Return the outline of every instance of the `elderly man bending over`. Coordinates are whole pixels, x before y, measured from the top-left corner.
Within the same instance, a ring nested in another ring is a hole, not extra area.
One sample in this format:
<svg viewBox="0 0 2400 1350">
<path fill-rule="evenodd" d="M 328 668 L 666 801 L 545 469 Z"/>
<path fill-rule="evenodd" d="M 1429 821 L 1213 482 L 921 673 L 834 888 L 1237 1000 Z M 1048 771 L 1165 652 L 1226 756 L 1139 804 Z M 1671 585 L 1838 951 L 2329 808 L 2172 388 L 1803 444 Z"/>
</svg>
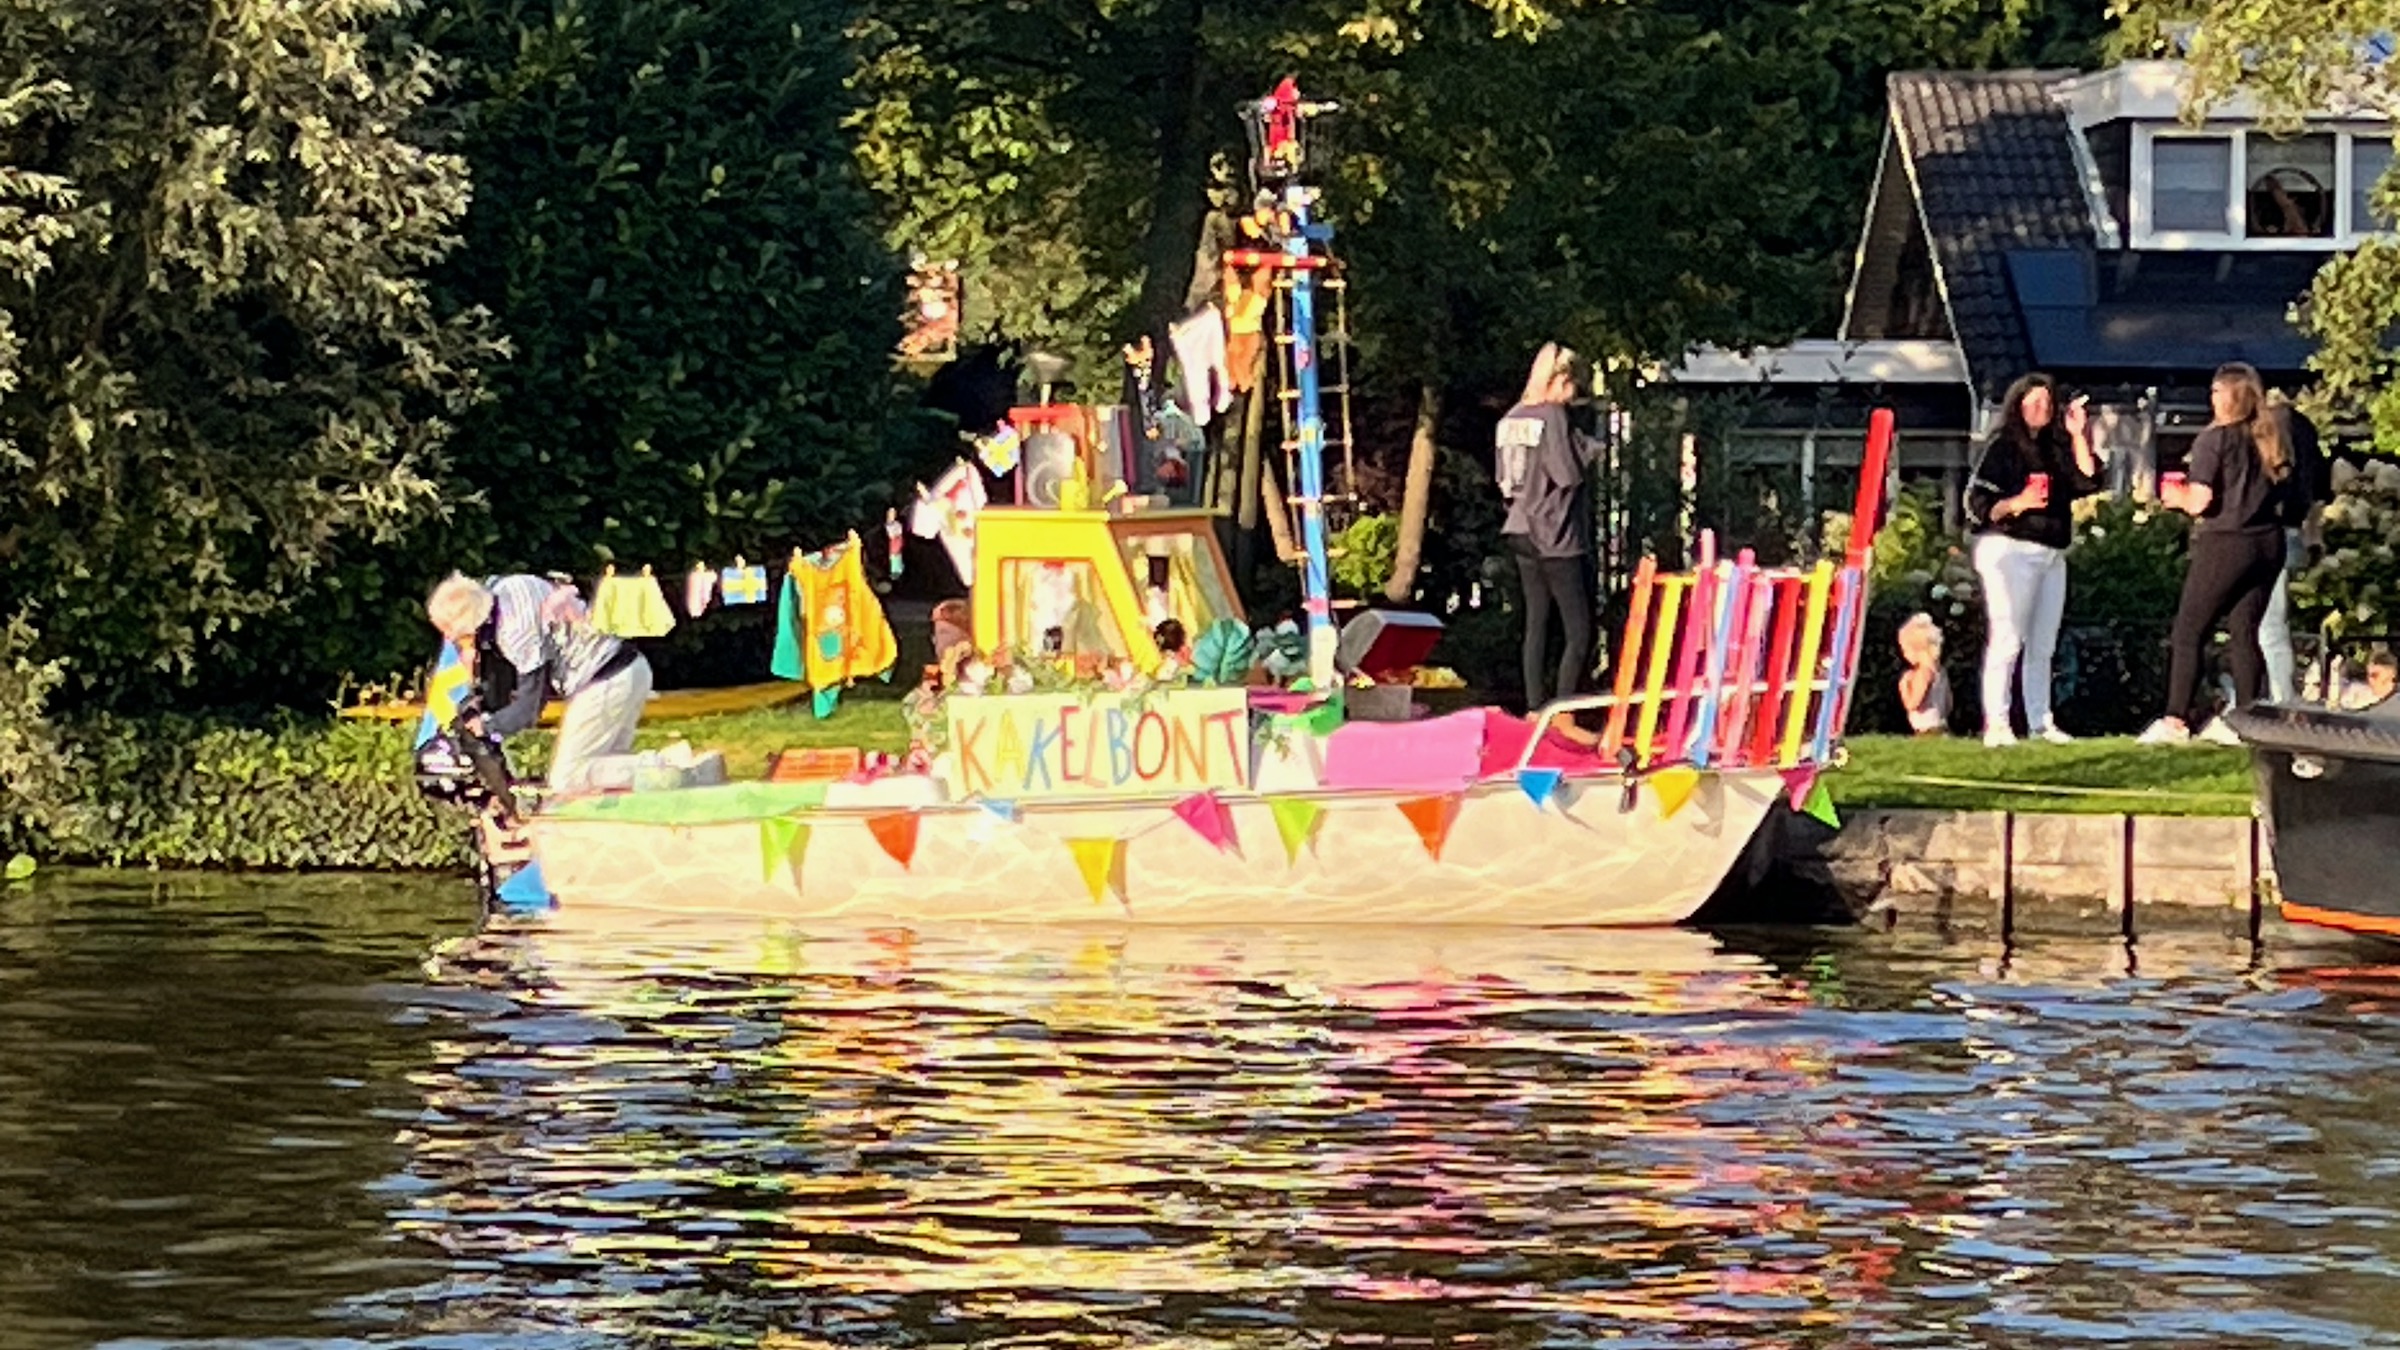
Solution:
<svg viewBox="0 0 2400 1350">
<path fill-rule="evenodd" d="M 548 779 L 552 792 L 568 793 L 621 785 L 607 761 L 628 755 L 654 680 L 647 659 L 623 640 L 590 628 L 572 591 L 536 575 L 512 575 L 481 582 L 454 573 L 436 588 L 426 604 L 431 624 L 457 647 L 470 668 L 485 711 L 484 730 L 505 738 L 534 725 L 552 692 L 567 700 Z"/>
</svg>

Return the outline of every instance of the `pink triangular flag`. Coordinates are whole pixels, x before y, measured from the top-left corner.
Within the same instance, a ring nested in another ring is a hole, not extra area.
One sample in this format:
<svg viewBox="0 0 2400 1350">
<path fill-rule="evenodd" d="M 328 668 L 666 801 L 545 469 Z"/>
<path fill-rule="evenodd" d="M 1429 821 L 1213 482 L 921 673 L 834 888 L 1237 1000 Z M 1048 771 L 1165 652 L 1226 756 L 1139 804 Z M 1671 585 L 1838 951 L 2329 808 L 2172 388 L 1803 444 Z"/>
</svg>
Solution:
<svg viewBox="0 0 2400 1350">
<path fill-rule="evenodd" d="M 1174 814 L 1206 841 L 1221 852 L 1232 852 L 1238 846 L 1230 811 L 1213 792 L 1203 792 L 1188 796 L 1175 804 Z"/>
<path fill-rule="evenodd" d="M 1804 811 L 1819 774 L 1817 766 L 1809 764 L 1786 769 L 1781 775 L 1791 808 L 1795 811 Z"/>
</svg>

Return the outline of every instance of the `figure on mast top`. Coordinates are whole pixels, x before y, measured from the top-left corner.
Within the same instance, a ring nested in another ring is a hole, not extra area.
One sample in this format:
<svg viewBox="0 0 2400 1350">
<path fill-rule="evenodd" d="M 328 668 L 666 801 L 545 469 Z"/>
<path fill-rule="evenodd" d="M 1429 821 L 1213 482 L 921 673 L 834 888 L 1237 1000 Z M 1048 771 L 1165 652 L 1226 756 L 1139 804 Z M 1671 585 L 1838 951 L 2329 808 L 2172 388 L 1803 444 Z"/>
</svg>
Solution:
<svg viewBox="0 0 2400 1350">
<path fill-rule="evenodd" d="M 1293 77 L 1286 76 L 1263 98 L 1240 105 L 1251 140 L 1251 173 L 1254 189 L 1264 191 L 1297 184 L 1319 166 L 1311 163 L 1311 122 L 1317 117 L 1340 110 L 1337 102 L 1305 100 Z"/>
</svg>

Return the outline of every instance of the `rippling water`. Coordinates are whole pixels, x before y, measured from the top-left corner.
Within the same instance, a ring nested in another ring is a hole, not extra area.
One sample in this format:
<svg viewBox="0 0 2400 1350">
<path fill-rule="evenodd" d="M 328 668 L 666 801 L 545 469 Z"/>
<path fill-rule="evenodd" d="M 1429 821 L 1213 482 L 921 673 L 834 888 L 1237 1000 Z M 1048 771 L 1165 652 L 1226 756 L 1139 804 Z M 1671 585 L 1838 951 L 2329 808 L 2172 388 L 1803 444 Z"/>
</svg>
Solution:
<svg viewBox="0 0 2400 1350">
<path fill-rule="evenodd" d="M 2357 951 L 2267 952 L 2210 938 L 2124 949 L 2082 940 L 2014 949 L 1860 933 L 993 933 L 802 936 L 691 930 L 639 934 L 475 933 L 463 887 L 336 880 L 204 883 L 84 876 L 0 894 L 0 1346 L 822 1347 L 1828 1345 L 2400 1345 L 2393 1174 L 2400 1171 L 2400 975 L 2330 971 Z"/>
</svg>

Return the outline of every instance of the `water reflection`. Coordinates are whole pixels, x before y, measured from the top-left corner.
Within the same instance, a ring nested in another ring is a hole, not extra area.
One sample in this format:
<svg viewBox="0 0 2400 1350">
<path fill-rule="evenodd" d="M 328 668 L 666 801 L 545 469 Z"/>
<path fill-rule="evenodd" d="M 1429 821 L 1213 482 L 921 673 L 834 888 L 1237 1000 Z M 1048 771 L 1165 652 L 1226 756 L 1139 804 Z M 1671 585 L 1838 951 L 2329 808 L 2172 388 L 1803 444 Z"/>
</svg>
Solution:
<svg viewBox="0 0 2400 1350">
<path fill-rule="evenodd" d="M 2399 972 L 2257 964 L 2248 946 L 2198 940 L 1992 948 L 1856 933 L 1189 932 L 776 934 L 699 927 L 466 934 L 449 901 L 394 894 L 370 922 L 240 890 L 204 903 L 81 891 L 0 919 L 0 1313 L 44 1343 L 258 1337 L 439 1346 L 1030 1346 L 1733 1345 L 2400 1344 L 2389 1187 Z"/>
</svg>

